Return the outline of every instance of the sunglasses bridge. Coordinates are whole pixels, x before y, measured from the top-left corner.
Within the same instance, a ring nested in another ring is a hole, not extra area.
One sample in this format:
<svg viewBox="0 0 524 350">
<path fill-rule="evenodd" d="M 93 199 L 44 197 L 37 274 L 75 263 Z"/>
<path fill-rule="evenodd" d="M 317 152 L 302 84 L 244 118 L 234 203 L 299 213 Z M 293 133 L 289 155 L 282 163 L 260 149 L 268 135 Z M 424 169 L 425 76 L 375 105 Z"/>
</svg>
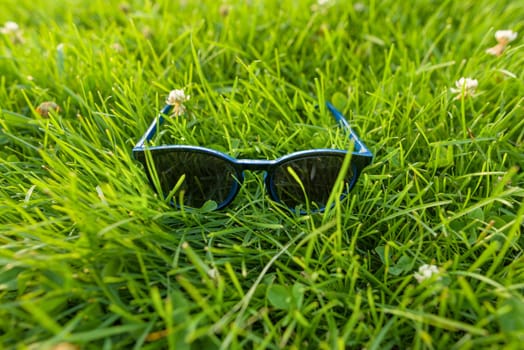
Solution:
<svg viewBox="0 0 524 350">
<path fill-rule="evenodd" d="M 242 171 L 248 170 L 251 171 L 268 171 L 276 162 L 273 160 L 250 159 L 249 159 L 237 159 L 235 163 L 238 166 L 242 169 Z"/>
</svg>

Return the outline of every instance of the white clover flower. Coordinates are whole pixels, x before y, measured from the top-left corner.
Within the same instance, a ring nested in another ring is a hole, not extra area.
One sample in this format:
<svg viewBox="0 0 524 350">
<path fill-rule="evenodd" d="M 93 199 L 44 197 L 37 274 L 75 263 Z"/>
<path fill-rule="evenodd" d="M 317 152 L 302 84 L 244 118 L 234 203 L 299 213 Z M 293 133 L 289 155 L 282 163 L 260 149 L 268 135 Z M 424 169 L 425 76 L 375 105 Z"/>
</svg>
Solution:
<svg viewBox="0 0 524 350">
<path fill-rule="evenodd" d="M 314 2 L 310 7 L 312 11 L 324 11 L 328 9 L 333 3 L 333 0 L 317 0 L 315 4 Z"/>
<path fill-rule="evenodd" d="M 4 34 L 15 34 L 19 32 L 20 31 L 20 27 L 19 26 L 16 22 L 11 21 L 7 21 L 1 29 L 0 27 L 0 32 Z"/>
<path fill-rule="evenodd" d="M 7 21 L 9 22 L 5 22 L 4 26 L 0 28 L 0 33 L 1 33 L 9 37 L 13 43 L 18 44 L 24 43 L 24 39 L 22 35 L 22 31 L 17 23 L 12 21 Z"/>
<path fill-rule="evenodd" d="M 216 268 L 212 268 L 212 269 L 207 270 L 207 273 L 210 278 L 214 280 L 217 280 L 219 276 L 219 273 L 217 269 Z"/>
<path fill-rule="evenodd" d="M 365 4 L 361 2 L 358 2 L 354 4 L 353 7 L 356 12 L 362 12 L 366 9 L 366 5 Z"/>
<path fill-rule="evenodd" d="M 475 90 L 478 86 L 478 80 L 476 79 L 461 77 L 455 84 L 457 87 L 458 88 L 462 89 L 463 88 L 470 90 Z"/>
<path fill-rule="evenodd" d="M 498 44 L 486 50 L 486 53 L 497 56 L 501 56 L 504 51 L 509 43 L 517 38 L 518 33 L 511 30 L 499 30 L 495 32 L 495 37 L 498 43 Z"/>
<path fill-rule="evenodd" d="M 455 99 L 459 99 L 464 98 L 468 96 L 474 96 L 475 93 L 478 86 L 478 80 L 476 79 L 462 77 L 457 81 L 455 83 L 456 88 L 450 88 L 451 92 L 455 93 L 459 93 L 458 94 Z"/>
<path fill-rule="evenodd" d="M 513 32 L 512 30 L 500 30 L 496 31 L 495 36 L 496 40 L 500 43 L 508 43 L 515 40 L 517 38 L 518 34 L 517 32 Z"/>
<path fill-rule="evenodd" d="M 180 104 L 190 99 L 190 96 L 185 95 L 185 92 L 181 89 L 176 89 L 171 91 L 167 99 L 166 103 L 170 105 L 173 105 Z"/>
<path fill-rule="evenodd" d="M 439 271 L 438 267 L 434 265 L 425 264 L 421 266 L 420 266 L 418 270 L 418 272 L 414 273 L 414 276 L 418 283 L 421 283 L 426 280 L 431 278 L 434 275 L 438 275 Z M 440 277 L 437 278 L 440 279 Z"/>
<path fill-rule="evenodd" d="M 177 116 L 184 114 L 186 109 L 182 102 L 189 101 L 190 97 L 190 96 L 185 94 L 183 90 L 181 89 L 176 89 L 171 91 L 166 101 L 167 104 L 173 106 L 173 114 Z"/>
</svg>

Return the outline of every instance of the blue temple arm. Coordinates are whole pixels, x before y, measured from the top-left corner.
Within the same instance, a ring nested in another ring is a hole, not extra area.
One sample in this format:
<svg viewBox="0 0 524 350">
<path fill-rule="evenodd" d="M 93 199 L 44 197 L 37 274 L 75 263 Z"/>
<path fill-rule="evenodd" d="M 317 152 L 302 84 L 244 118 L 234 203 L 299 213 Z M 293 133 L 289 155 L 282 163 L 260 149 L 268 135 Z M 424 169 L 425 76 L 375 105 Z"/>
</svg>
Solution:
<svg viewBox="0 0 524 350">
<path fill-rule="evenodd" d="M 337 122 L 341 125 L 342 128 L 349 132 L 349 137 L 354 143 L 354 152 L 361 154 L 365 156 L 372 156 L 371 152 L 364 143 L 359 137 L 352 129 L 349 123 L 345 118 L 340 111 L 339 111 L 330 103 L 326 101 L 326 105 L 335 118 Z"/>
<path fill-rule="evenodd" d="M 169 114 L 173 106 L 166 104 L 159 113 L 158 117 L 154 119 L 149 127 L 142 137 L 137 143 L 133 149 L 139 149 L 144 147 L 145 143 L 151 140 L 155 135 L 158 129 L 164 121 L 164 116 Z"/>
</svg>

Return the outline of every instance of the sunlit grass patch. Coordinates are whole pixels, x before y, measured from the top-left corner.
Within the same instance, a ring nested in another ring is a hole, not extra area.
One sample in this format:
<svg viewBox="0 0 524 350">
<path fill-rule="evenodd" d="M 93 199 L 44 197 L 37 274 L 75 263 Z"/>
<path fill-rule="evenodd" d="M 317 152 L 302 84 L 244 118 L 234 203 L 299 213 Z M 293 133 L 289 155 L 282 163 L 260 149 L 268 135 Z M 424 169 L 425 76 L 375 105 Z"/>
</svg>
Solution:
<svg viewBox="0 0 524 350">
<path fill-rule="evenodd" d="M 200 1 L 84 1 L 4 0 L 0 14 L 0 348 L 58 348 L 59 344 L 76 348 L 272 348 L 478 348 L 518 347 L 524 338 L 523 300 L 524 138 L 522 27 L 523 7 L 519 2 L 468 1 L 433 4 L 426 2 L 264 1 L 234 2 Z M 324 106 L 327 100 L 336 104 L 375 156 L 348 197 L 326 213 L 298 215 L 267 199 L 262 173 L 248 173 L 236 199 L 225 209 L 214 212 L 212 204 L 197 210 L 175 209 L 155 192 L 131 150 L 175 88 L 192 98 L 179 97 L 180 116 L 169 118 L 154 144 L 187 144 L 214 148 L 236 157 L 275 159 L 291 152 L 313 148 L 352 148 Z M 505 47 L 494 55 L 488 52 L 500 28 L 511 28 Z"/>
</svg>

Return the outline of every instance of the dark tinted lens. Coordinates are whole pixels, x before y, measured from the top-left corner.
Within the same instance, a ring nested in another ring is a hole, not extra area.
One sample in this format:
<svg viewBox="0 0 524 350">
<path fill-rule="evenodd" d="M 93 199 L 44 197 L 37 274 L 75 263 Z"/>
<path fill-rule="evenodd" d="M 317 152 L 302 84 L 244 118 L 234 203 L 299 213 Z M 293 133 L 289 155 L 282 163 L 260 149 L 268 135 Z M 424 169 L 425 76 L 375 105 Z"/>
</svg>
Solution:
<svg viewBox="0 0 524 350">
<path fill-rule="evenodd" d="M 173 196 L 174 201 L 179 201 L 181 192 L 183 192 L 182 202 L 189 207 L 201 207 L 207 200 L 213 200 L 219 205 L 227 201 L 231 200 L 236 191 L 237 185 L 235 178 L 236 174 L 235 170 L 231 164 L 226 160 L 209 154 L 184 150 L 169 150 L 171 151 L 154 152 L 151 154 L 164 197 L 171 193 L 182 176 L 185 176 L 185 180 Z"/>
<path fill-rule="evenodd" d="M 344 155 L 327 155 L 306 157 L 288 161 L 280 165 L 274 172 L 272 176 L 273 189 L 282 203 L 291 208 L 294 208 L 300 205 L 305 206 L 307 201 L 311 209 L 317 209 L 324 208 L 332 190 L 342 166 L 344 159 Z M 347 190 L 352 181 L 353 174 L 350 166 L 345 177 L 345 184 Z"/>
</svg>

